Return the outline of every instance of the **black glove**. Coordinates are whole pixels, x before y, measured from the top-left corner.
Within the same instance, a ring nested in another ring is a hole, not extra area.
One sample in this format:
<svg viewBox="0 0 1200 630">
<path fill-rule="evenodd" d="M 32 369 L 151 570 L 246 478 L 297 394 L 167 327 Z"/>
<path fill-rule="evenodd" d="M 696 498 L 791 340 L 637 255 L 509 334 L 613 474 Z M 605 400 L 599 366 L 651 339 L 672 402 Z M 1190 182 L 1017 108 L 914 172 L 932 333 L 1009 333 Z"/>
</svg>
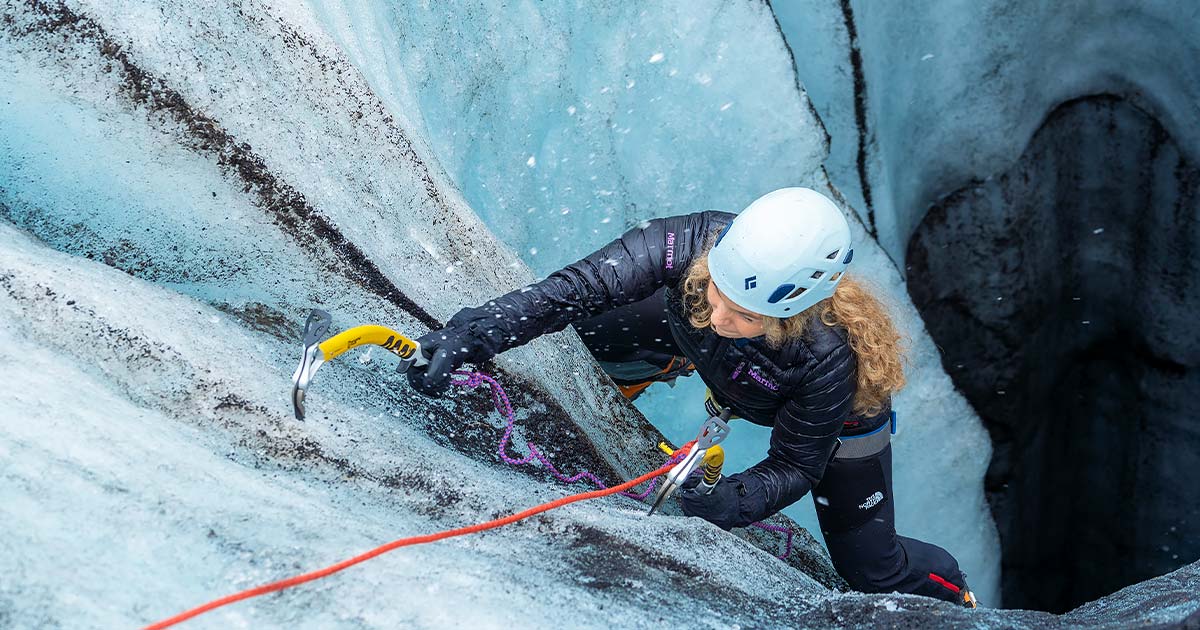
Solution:
<svg viewBox="0 0 1200 630">
<path fill-rule="evenodd" d="M 422 367 L 412 366 L 407 372 L 409 381 L 413 388 L 426 396 L 438 397 L 444 394 L 450 384 L 452 372 L 468 362 L 478 365 L 490 359 L 499 351 L 494 314 L 481 308 L 464 308 L 452 317 L 445 328 L 429 332 L 417 339 L 423 354 L 431 363 Z"/>
<path fill-rule="evenodd" d="M 449 328 L 432 331 L 417 339 L 421 347 L 422 353 L 430 362 L 424 366 L 411 366 L 407 373 L 410 384 L 417 391 L 427 396 L 438 397 L 444 394 L 450 383 L 452 372 L 468 360 L 467 353 L 462 350 L 470 346 L 459 332 Z"/>
<path fill-rule="evenodd" d="M 678 495 L 684 514 L 703 518 L 725 530 L 735 527 L 743 527 L 755 521 L 764 512 L 767 498 L 763 482 L 753 474 L 740 473 L 720 479 L 709 494 L 701 494 L 697 483 L 685 483 Z"/>
</svg>

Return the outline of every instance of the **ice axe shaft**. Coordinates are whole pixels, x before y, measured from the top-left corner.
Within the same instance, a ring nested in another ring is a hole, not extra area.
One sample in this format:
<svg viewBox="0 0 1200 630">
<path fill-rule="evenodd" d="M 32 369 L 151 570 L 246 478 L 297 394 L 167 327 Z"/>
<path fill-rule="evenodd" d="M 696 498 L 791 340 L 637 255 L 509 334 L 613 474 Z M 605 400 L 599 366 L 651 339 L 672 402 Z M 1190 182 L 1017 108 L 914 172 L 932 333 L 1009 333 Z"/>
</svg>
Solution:
<svg viewBox="0 0 1200 630">
<path fill-rule="evenodd" d="M 720 479 L 724 461 L 724 453 L 723 448 L 719 445 L 715 445 L 706 452 L 702 461 L 703 475 L 697 489 L 703 494 L 710 494 Z"/>
</svg>

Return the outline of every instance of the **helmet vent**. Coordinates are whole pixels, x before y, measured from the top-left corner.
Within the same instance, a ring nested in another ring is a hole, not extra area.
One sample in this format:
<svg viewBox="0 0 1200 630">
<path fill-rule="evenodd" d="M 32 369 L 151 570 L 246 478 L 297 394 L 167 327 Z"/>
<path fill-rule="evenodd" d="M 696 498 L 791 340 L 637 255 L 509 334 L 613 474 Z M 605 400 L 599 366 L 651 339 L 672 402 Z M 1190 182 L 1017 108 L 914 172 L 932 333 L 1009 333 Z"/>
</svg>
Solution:
<svg viewBox="0 0 1200 630">
<path fill-rule="evenodd" d="M 777 303 L 783 299 L 785 295 L 792 291 L 795 286 L 791 284 L 783 284 L 778 286 L 768 299 L 768 303 L 773 304 Z"/>
<path fill-rule="evenodd" d="M 824 274 L 824 272 L 820 270 L 816 270 L 812 275 L 811 278 L 814 279 L 820 279 Z"/>
<path fill-rule="evenodd" d="M 828 282 L 833 283 L 838 281 L 842 274 L 843 273 L 839 271 L 831 276 Z"/>
<path fill-rule="evenodd" d="M 797 287 L 793 292 L 786 296 L 785 300 L 789 300 L 798 296 L 802 294 L 806 289 L 805 287 Z"/>
<path fill-rule="evenodd" d="M 827 260 L 836 260 L 839 252 L 838 250 L 834 250 L 833 252 L 829 253 L 826 257 Z"/>
</svg>

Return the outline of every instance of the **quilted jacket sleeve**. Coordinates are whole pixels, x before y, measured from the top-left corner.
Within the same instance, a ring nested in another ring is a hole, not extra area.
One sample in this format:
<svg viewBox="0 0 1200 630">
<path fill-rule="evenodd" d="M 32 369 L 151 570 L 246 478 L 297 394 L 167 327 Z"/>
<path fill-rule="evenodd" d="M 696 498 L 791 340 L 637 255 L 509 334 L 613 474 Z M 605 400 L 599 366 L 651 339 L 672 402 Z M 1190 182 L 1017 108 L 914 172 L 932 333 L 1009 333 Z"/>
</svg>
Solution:
<svg viewBox="0 0 1200 630">
<path fill-rule="evenodd" d="M 710 231 L 733 216 L 726 213 L 709 211 L 646 221 L 586 257 L 551 274 L 544 280 L 508 293 L 477 307 L 460 310 L 448 323 L 446 327 L 466 327 L 486 351 L 493 355 L 524 344 L 541 335 L 561 330 L 569 324 L 648 297 L 664 284 L 678 282 L 694 256 L 703 253 Z"/>
</svg>

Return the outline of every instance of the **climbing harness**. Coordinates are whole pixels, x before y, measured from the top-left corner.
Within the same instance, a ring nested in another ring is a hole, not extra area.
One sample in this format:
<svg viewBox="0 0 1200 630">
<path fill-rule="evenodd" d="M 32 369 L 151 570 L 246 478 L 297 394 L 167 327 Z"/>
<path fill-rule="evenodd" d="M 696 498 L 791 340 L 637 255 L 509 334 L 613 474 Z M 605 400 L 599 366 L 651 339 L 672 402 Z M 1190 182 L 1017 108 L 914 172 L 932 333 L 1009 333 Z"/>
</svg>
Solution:
<svg viewBox="0 0 1200 630">
<path fill-rule="evenodd" d="M 871 456 L 884 450 L 890 442 L 891 436 L 897 433 L 897 418 L 896 413 L 893 409 L 890 413 L 889 422 L 885 423 L 876 429 L 866 434 L 850 436 L 842 436 L 838 439 L 831 459 L 853 459 Z"/>
<path fill-rule="evenodd" d="M 158 630 L 170 627 L 216 608 L 323 578 L 401 547 L 427 543 L 501 527 L 568 504 L 617 494 L 641 500 L 653 493 L 659 477 L 666 474 L 669 480 L 656 498 L 651 514 L 698 466 L 704 465 L 704 475 L 699 487 L 711 489 L 719 481 L 724 455 L 719 444 L 728 434 L 727 413 L 722 417 L 711 417 L 703 424 L 698 438 L 675 449 L 659 444 L 670 457 L 661 468 L 609 488 L 593 473 L 585 471 L 569 477 L 563 474 L 531 443 L 527 442 L 529 456 L 519 459 L 507 455 L 507 447 L 515 426 L 515 415 L 506 393 L 495 379 L 483 373 L 458 370 L 453 373 L 452 383 L 468 389 L 486 384 L 490 387 L 496 409 L 508 421 L 497 452 L 503 461 L 516 466 L 538 461 L 557 479 L 569 484 L 585 478 L 599 489 L 563 497 L 508 516 L 461 528 L 396 540 L 354 557 L 324 568 L 226 596 L 148 626 L 145 630 Z M 369 325 L 352 328 L 325 341 L 320 340 L 329 330 L 331 319 L 328 313 L 314 309 L 307 319 L 303 335 L 304 354 L 293 376 L 293 405 L 297 419 L 304 420 L 304 398 L 315 372 L 322 364 L 351 349 L 363 345 L 379 345 L 401 358 L 397 371 L 403 372 L 414 365 L 427 365 L 418 343 L 384 326 Z M 790 528 L 755 522 L 752 526 L 786 535 L 786 548 L 780 559 L 786 559 L 791 554 L 793 533 Z M 646 490 L 634 493 L 633 488 L 647 482 Z"/>
</svg>

